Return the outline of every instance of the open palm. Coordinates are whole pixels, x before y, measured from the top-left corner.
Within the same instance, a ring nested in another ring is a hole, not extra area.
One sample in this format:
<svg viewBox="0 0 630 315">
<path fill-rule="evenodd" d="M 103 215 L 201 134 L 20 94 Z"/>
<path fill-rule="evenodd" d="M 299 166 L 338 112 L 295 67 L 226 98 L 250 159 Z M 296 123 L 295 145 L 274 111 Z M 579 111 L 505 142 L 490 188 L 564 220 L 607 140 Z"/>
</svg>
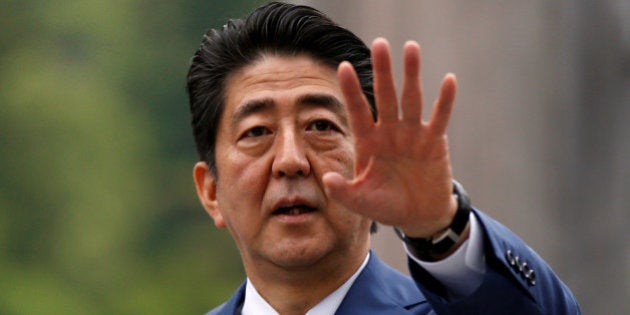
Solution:
<svg viewBox="0 0 630 315">
<path fill-rule="evenodd" d="M 324 182 L 331 197 L 354 211 L 381 223 L 400 227 L 406 235 L 417 237 L 427 237 L 448 226 L 455 212 L 456 201 L 452 194 L 452 179 L 446 132 L 456 92 L 456 83 L 454 75 L 448 74 L 443 81 L 429 121 L 423 121 L 421 113 L 423 104 L 420 71 L 420 49 L 416 42 L 407 42 L 404 48 L 404 71 L 402 95 L 398 100 L 392 71 L 389 44 L 383 39 L 376 39 L 372 46 L 372 58 L 374 74 L 374 92 L 379 121 L 374 122 L 354 69 L 346 61 L 339 66 L 338 73 L 340 84 L 346 103 L 355 146 L 355 170 L 353 179 L 347 179 L 336 173 L 324 174 Z"/>
</svg>

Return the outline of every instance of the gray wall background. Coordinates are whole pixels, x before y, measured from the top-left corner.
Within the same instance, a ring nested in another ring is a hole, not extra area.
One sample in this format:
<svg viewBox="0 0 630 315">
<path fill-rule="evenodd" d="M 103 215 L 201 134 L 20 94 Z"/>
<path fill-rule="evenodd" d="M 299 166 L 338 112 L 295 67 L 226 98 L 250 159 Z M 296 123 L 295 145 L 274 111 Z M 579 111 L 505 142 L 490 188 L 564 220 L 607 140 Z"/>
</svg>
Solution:
<svg viewBox="0 0 630 315">
<path fill-rule="evenodd" d="M 319 8 L 341 24 L 356 32 L 369 44 L 377 35 L 388 38 L 394 50 L 396 68 L 401 72 L 400 57 L 402 44 L 409 39 L 420 41 L 423 53 L 423 77 L 425 85 L 425 102 L 431 104 L 445 72 L 453 72 L 458 76 L 459 88 L 454 115 L 449 132 L 455 176 L 465 185 L 476 206 L 511 228 L 546 259 L 577 297 L 585 314 L 629 314 L 630 248 L 628 228 L 630 224 L 630 96 L 630 2 L 622 0 L 575 1 L 430 1 L 322 0 L 298 2 Z M 381 228 L 372 245 L 382 258 L 400 270 L 406 272 L 406 264 L 401 246 L 389 228 Z"/>
</svg>

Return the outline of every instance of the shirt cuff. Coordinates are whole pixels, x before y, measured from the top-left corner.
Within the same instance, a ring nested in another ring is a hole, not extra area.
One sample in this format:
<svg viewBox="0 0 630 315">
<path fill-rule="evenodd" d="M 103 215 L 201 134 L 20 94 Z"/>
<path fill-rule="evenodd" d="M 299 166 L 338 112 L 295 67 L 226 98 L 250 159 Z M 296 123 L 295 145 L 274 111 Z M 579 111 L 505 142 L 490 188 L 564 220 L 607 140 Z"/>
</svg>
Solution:
<svg viewBox="0 0 630 315">
<path fill-rule="evenodd" d="M 413 255 L 404 243 L 403 244 L 408 256 L 428 272 L 446 287 L 451 299 L 459 299 L 470 295 L 482 284 L 486 269 L 485 254 L 483 250 L 483 232 L 480 228 L 476 216 L 471 212 L 469 217 L 470 225 L 470 232 L 469 237 L 455 252 L 445 259 L 435 262 L 430 262 L 424 261 Z"/>
</svg>

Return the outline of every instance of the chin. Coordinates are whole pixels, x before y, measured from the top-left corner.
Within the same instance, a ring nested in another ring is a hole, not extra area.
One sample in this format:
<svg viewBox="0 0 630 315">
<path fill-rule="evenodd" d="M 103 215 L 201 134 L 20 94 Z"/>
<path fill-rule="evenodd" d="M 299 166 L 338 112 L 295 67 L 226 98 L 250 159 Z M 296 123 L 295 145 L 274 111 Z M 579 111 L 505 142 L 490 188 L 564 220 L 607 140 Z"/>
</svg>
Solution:
<svg viewBox="0 0 630 315">
<path fill-rule="evenodd" d="M 327 246 L 319 241 L 319 244 L 296 244 L 294 243 L 289 246 L 275 246 L 274 251 L 269 256 L 270 260 L 276 265 L 286 269 L 298 269 L 311 267 L 321 261 L 332 253 L 331 246 Z"/>
</svg>

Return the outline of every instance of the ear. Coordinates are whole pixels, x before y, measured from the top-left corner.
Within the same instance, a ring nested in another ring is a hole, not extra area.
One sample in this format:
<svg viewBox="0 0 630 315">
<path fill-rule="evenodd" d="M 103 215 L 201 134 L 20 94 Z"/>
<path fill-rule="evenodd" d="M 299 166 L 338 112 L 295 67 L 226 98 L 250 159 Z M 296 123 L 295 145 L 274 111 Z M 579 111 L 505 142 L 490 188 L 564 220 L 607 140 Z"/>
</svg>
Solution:
<svg viewBox="0 0 630 315">
<path fill-rule="evenodd" d="M 216 191 L 217 186 L 216 179 L 212 172 L 209 169 L 208 165 L 204 162 L 197 162 L 194 167 L 193 172 L 193 177 L 195 184 L 198 197 L 202 205 L 208 214 L 213 218 L 215 225 L 220 228 L 225 228 L 225 222 L 218 206 Z"/>
</svg>

